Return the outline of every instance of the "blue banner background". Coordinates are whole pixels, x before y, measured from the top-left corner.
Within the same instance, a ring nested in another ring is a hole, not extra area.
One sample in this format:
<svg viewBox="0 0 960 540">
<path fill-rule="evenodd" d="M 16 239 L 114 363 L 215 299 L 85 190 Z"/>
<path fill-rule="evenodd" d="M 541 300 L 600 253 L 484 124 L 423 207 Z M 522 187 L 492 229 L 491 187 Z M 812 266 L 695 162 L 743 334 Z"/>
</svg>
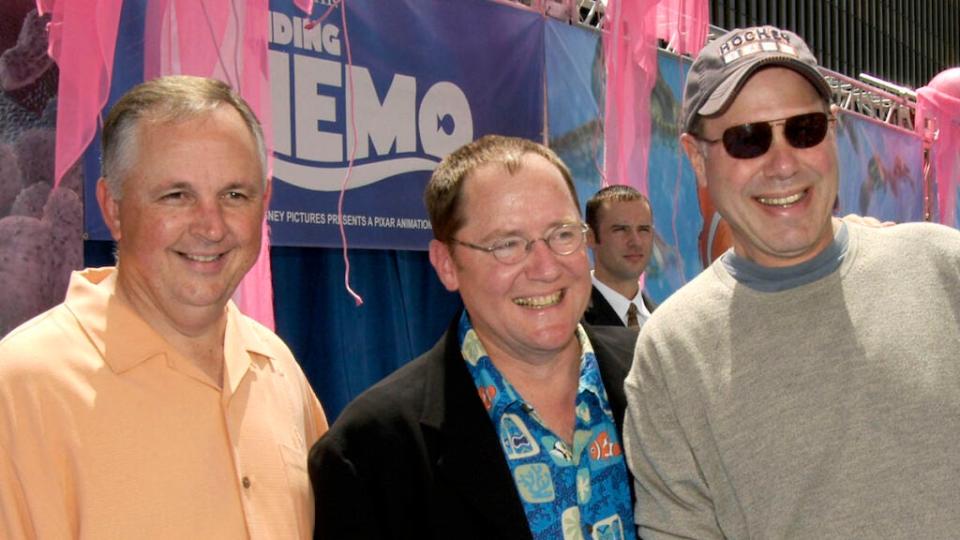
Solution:
<svg viewBox="0 0 960 540">
<path fill-rule="evenodd" d="M 370 153 L 355 160 L 343 208 L 349 245 L 357 248 L 425 249 L 432 236 L 422 200 L 423 189 L 433 168 L 448 151 L 485 134 L 496 133 L 539 139 L 543 123 L 543 20 L 537 14 L 482 0 L 450 2 L 437 0 L 353 0 L 347 4 L 347 28 L 354 67 L 354 96 L 370 95 L 370 81 L 383 108 L 356 106 L 354 120 L 386 135 L 379 148 L 361 136 L 357 148 Z M 289 111 L 274 109 L 274 123 L 278 141 L 291 140 L 285 155 L 282 142 L 277 143 L 273 208 L 270 216 L 273 245 L 339 246 L 341 242 L 335 219 L 339 191 L 353 139 L 349 134 L 351 120 L 347 106 L 347 53 L 339 6 L 314 31 L 340 36 L 333 53 L 326 50 L 318 52 L 290 43 L 270 43 L 272 60 L 309 63 L 329 73 L 320 75 L 293 68 L 273 70 L 273 94 L 288 89 Z M 318 130 L 337 135 L 330 140 L 341 145 L 340 162 L 324 162 L 299 157 L 318 150 L 298 141 L 296 124 L 319 114 L 307 104 L 297 103 L 298 76 L 307 79 L 333 76 L 334 63 L 342 65 L 340 87 L 318 84 L 321 99 L 336 102 L 335 122 L 318 121 Z M 297 186 L 283 174 L 290 164 L 308 167 L 311 175 L 335 178 L 336 191 L 315 191 Z M 273 19 L 284 14 L 297 27 L 289 1 L 275 0 Z M 387 126 L 388 122 L 416 121 L 415 148 L 394 135 L 414 133 L 414 125 Z M 431 153 L 423 134 L 439 139 L 444 143 Z M 469 104 L 468 115 L 457 109 L 458 90 Z M 418 162 L 421 169 L 402 173 L 404 160 Z M 429 102 L 436 110 L 417 119 L 418 112 Z M 436 88 L 447 98 L 426 98 Z M 378 165 L 386 171 L 379 174 L 364 172 Z M 379 181 L 360 186 L 369 176 L 379 177 Z M 488 29 L 496 29 L 494 40 Z"/>
<path fill-rule="evenodd" d="M 270 53 L 275 150 L 273 198 L 269 215 L 272 245 L 336 247 L 342 244 L 336 219 L 338 200 L 352 147 L 351 124 L 382 138 L 374 144 L 368 137 L 358 138 L 358 149 L 369 149 L 367 156 L 358 155 L 345 193 L 343 214 L 350 247 L 423 250 L 432 236 L 422 200 L 423 189 L 434 167 L 447 152 L 484 134 L 495 133 L 541 139 L 543 122 L 543 18 L 535 13 L 483 0 L 353 0 L 347 3 L 346 21 L 352 59 L 354 96 L 359 96 L 352 121 L 348 111 L 347 45 L 339 6 L 311 28 L 289 0 L 272 0 Z M 107 110 L 125 91 L 142 80 L 144 0 L 125 1 L 118 39 L 118 53 Z M 111 239 L 98 212 L 86 212 L 85 229 L 91 240 Z M 99 148 L 92 144 L 85 156 L 87 178 L 99 177 Z M 283 176 L 292 168 L 300 168 L 300 182 L 322 185 L 326 192 L 299 187 Z M 94 182 L 88 182 L 84 193 L 88 208 L 96 208 Z M 403 172 L 403 164 L 417 159 L 418 170 Z M 414 134 L 402 143 L 390 134 Z M 317 4 L 313 16 L 320 17 L 327 7 Z M 456 105 L 468 103 L 468 116 Z M 400 120 L 408 120 L 409 125 L 391 124 Z M 495 29 L 495 40 L 486 29 Z M 379 169 L 369 174 L 369 165 Z"/>
<path fill-rule="evenodd" d="M 661 50 L 658 59 L 658 78 L 651 96 L 651 147 L 648 165 L 648 190 L 654 217 L 655 233 L 653 256 L 645 274 L 645 290 L 659 303 L 702 270 L 698 252 L 697 239 L 702 225 L 693 173 L 679 146 L 677 122 L 683 76 L 689 64 Z M 599 34 L 594 31 L 547 20 L 545 42 L 549 129 L 549 144 L 570 168 L 574 176 L 582 211 L 587 200 L 602 187 L 603 145 L 604 72 Z"/>
<path fill-rule="evenodd" d="M 922 162 L 922 143 L 920 137 L 914 133 L 852 114 L 841 112 L 838 116 L 837 134 L 840 171 L 839 216 L 851 213 L 897 222 L 923 221 L 924 205 Z"/>
</svg>

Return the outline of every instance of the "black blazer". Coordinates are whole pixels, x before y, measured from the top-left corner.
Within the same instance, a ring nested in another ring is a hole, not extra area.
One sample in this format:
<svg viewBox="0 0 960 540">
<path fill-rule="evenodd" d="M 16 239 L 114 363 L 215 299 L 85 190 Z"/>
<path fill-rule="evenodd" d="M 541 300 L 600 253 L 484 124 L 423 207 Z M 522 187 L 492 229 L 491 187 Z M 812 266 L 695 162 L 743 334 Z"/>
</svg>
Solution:
<svg viewBox="0 0 960 540">
<path fill-rule="evenodd" d="M 437 539 L 464 538 L 531 539 L 525 513 L 492 423 L 482 403 L 461 354 L 457 334 L 458 315 L 439 342 L 431 350 L 384 379 L 351 402 L 329 430 L 310 450 L 309 471 L 316 502 L 315 539 L 336 539 L 430 538 Z M 629 368 L 637 332 L 627 328 L 594 328 L 584 325 L 597 357 L 602 378 L 621 439 L 625 402 L 623 382 Z"/>
<path fill-rule="evenodd" d="M 622 320 L 597 288 L 593 285 L 590 301 L 584 314 L 583 319 L 588 323 L 595 326 L 625 326 Z M 652 314 L 658 305 L 648 297 L 645 292 L 641 292 L 642 301 Z"/>
</svg>

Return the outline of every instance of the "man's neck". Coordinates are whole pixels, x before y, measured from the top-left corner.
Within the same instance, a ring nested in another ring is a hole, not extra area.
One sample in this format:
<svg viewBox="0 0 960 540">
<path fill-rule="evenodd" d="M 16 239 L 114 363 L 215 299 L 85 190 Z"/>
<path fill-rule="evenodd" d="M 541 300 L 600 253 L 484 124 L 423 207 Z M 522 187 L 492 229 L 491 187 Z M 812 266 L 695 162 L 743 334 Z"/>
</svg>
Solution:
<svg viewBox="0 0 960 540">
<path fill-rule="evenodd" d="M 495 344 L 484 342 L 482 335 L 478 334 L 491 361 L 500 373 L 537 412 L 548 428 L 567 442 L 571 442 L 575 423 L 575 407 L 576 393 L 579 386 L 581 351 L 579 340 L 574 336 L 569 346 L 548 357 L 542 356 L 534 361 L 526 358 L 520 359 L 497 348 Z"/>
<path fill-rule="evenodd" d="M 599 268 L 594 269 L 594 277 L 608 287 L 621 295 L 626 299 L 631 300 L 635 298 L 639 292 L 639 284 L 638 279 L 634 280 L 617 280 L 612 276 L 604 272 Z"/>
<path fill-rule="evenodd" d="M 580 359 L 578 355 L 573 361 L 560 361 L 550 370 L 529 370 L 515 364 L 507 365 L 494 363 L 504 376 L 523 398 L 528 403 L 535 409 L 547 427 L 567 443 L 571 443 L 575 426 L 575 412 L 576 394 L 579 387 Z"/>
<path fill-rule="evenodd" d="M 772 267 L 764 266 L 737 254 L 735 250 L 726 252 L 719 260 L 730 275 L 740 283 L 752 289 L 764 292 L 775 292 L 787 290 L 814 282 L 832 273 L 841 266 L 849 248 L 849 232 L 845 224 L 841 222 L 830 244 L 813 257 L 800 263 L 781 267 Z"/>
<path fill-rule="evenodd" d="M 225 306 L 221 306 L 219 310 L 204 309 L 193 312 L 186 310 L 177 314 L 177 318 L 169 317 L 147 299 L 135 293 L 122 279 L 118 279 L 116 292 L 137 314 L 181 355 L 208 376 L 215 385 L 222 386 L 224 357 L 224 341 L 227 319 Z"/>
</svg>

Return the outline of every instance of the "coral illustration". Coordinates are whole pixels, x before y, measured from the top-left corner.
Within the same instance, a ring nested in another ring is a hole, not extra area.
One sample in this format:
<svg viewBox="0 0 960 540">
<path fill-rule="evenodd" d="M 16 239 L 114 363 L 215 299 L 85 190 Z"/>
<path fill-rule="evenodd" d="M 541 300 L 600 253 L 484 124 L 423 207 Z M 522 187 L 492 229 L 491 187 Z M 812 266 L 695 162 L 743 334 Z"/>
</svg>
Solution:
<svg viewBox="0 0 960 540">
<path fill-rule="evenodd" d="M 83 225 L 83 170 L 76 165 L 66 174 L 58 188 L 54 189 L 56 95 L 58 70 L 47 54 L 46 18 L 38 16 L 31 1 L 8 1 L 0 28 L 0 307 L 0 337 L 18 325 L 60 302 L 65 294 L 71 271 L 81 267 L 83 262 Z"/>
</svg>

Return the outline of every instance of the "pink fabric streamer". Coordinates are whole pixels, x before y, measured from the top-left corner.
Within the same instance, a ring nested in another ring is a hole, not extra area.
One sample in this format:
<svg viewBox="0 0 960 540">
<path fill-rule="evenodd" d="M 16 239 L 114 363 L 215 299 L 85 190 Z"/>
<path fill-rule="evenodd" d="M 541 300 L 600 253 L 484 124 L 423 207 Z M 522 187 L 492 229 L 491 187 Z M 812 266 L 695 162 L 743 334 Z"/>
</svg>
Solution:
<svg viewBox="0 0 960 540">
<path fill-rule="evenodd" d="M 660 0 L 657 9 L 657 37 L 667 42 L 669 48 L 681 54 L 696 55 L 704 45 L 708 34 L 709 22 L 709 7 L 706 0 Z"/>
<path fill-rule="evenodd" d="M 148 15 L 145 26 L 145 75 L 147 79 L 165 75 L 184 74 L 215 77 L 231 84 L 248 102 L 261 121 L 268 146 L 269 171 L 272 171 L 272 124 L 267 56 L 269 20 L 268 2 L 264 0 L 222 0 L 198 2 L 194 0 L 151 0 L 148 6 Z M 261 247 L 257 261 L 234 292 L 234 300 L 242 311 L 271 329 L 275 327 L 269 252 L 269 227 L 264 219 Z"/>
<path fill-rule="evenodd" d="M 352 172 L 358 146 L 357 135 L 355 124 L 355 111 L 352 106 L 347 113 L 350 125 L 350 132 L 353 133 L 352 150 L 348 158 L 348 166 L 341 184 L 337 207 L 339 230 L 342 243 L 342 255 L 344 263 L 344 286 L 347 292 L 354 300 L 357 307 L 363 305 L 363 298 L 350 286 L 350 262 L 348 252 L 348 241 L 344 224 L 343 213 L 343 207 L 347 188 Z M 323 22 L 337 6 L 341 8 L 341 21 L 347 61 L 347 91 L 350 97 L 350 103 L 357 103 L 353 98 L 354 90 L 352 74 L 353 70 L 352 53 L 346 16 L 346 5 L 345 0 L 336 0 L 331 2 L 325 12 L 315 19 L 310 20 L 304 27 L 310 29 Z"/>
<path fill-rule="evenodd" d="M 706 38 L 709 20 L 706 0 L 609 0 L 606 14 L 607 18 L 604 35 L 604 50 L 606 65 L 606 79 L 604 185 L 627 183 L 647 195 L 648 191 L 647 168 L 651 135 L 650 96 L 657 78 L 657 37 L 670 41 L 681 52 L 695 54 L 702 48 Z"/>
<path fill-rule="evenodd" d="M 308 16 L 312 15 L 313 0 L 293 0 L 294 5 L 302 11 Z"/>
<path fill-rule="evenodd" d="M 74 165 L 95 136 L 98 117 L 108 100 L 122 0 L 93 0 L 86 2 L 62 0 L 37 0 L 37 9 L 40 14 L 50 13 L 48 54 L 59 66 L 59 78 L 55 162 L 55 185 L 58 186 L 65 173 Z"/>
<path fill-rule="evenodd" d="M 148 0 L 144 33 L 145 75 L 147 79 L 173 74 L 186 74 L 215 77 L 230 83 L 250 104 L 262 122 L 267 146 L 272 146 L 272 126 L 267 48 L 269 24 L 268 0 Z M 122 0 L 94 0 L 90 2 L 55 0 L 37 0 L 40 13 L 52 12 L 49 52 L 60 68 L 56 157 L 56 177 L 58 182 L 92 141 L 99 116 L 108 99 Z M 274 319 L 269 252 L 269 230 L 264 219 L 262 243 L 258 260 L 237 289 L 234 298 L 241 310 L 270 328 L 274 328 Z M 312 0 L 293 0 L 296 6 L 309 15 L 313 4 Z"/>
<path fill-rule="evenodd" d="M 643 193 L 648 193 L 647 178 L 647 164 L 650 141 L 650 94 L 656 80 L 657 55 L 656 40 L 656 1 L 634 0 L 611 0 L 607 6 L 607 31 L 603 34 L 606 75 L 605 130 L 604 185 L 617 184 L 631 185 Z"/>
<path fill-rule="evenodd" d="M 348 113 L 353 139 L 352 149 L 348 163 L 348 167 L 341 185 L 337 209 L 340 234 L 342 241 L 342 253 L 345 266 L 344 279 L 344 284 L 347 291 L 353 298 L 357 307 L 363 304 L 363 298 L 351 288 L 349 280 L 350 264 L 348 253 L 348 244 L 343 217 L 343 205 L 347 187 L 355 160 L 356 150 L 359 145 L 357 139 L 357 131 L 355 125 L 355 110 L 352 106 Z M 354 90 L 352 72 L 353 65 L 352 58 L 352 53 L 347 25 L 345 0 L 340 0 L 341 8 L 341 17 L 347 61 L 347 74 L 348 92 L 351 96 L 350 103 L 357 103 L 353 98 Z M 330 9 L 337 3 L 335 2 Z"/>
<path fill-rule="evenodd" d="M 940 222 L 952 226 L 957 226 L 956 202 L 958 184 L 960 184 L 960 96 L 953 96 L 930 86 L 926 86 L 917 90 L 916 128 L 923 135 L 927 118 L 934 121 L 936 128 L 936 135 L 931 146 L 931 155 L 935 160 L 933 164 L 936 176 L 940 217 Z"/>
</svg>

